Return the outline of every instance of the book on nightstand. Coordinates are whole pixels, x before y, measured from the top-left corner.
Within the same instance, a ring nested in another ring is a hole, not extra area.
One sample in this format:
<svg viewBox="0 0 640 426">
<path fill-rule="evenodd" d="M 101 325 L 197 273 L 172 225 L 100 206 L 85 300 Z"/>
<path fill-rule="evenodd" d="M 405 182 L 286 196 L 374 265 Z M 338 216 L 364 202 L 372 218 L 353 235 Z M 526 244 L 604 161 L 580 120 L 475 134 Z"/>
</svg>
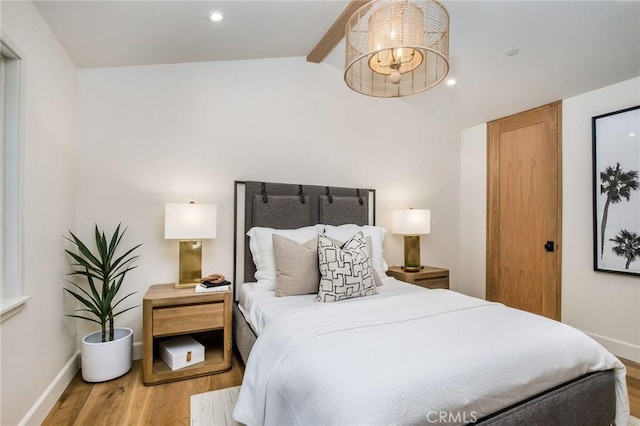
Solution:
<svg viewBox="0 0 640 426">
<path fill-rule="evenodd" d="M 226 281 L 226 284 L 219 285 L 214 287 L 208 287 L 204 286 L 201 284 L 195 286 L 195 293 L 202 293 L 221 292 L 228 291 L 230 288 L 230 283 Z"/>
</svg>

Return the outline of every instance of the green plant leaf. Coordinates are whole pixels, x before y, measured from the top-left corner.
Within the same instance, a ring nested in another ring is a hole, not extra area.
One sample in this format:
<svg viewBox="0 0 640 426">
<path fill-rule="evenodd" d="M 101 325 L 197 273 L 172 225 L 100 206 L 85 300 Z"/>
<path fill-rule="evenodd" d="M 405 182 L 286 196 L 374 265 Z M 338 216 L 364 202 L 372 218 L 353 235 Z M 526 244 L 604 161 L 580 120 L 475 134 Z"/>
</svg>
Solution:
<svg viewBox="0 0 640 426">
<path fill-rule="evenodd" d="M 139 244 L 129 250 L 123 255 L 118 258 L 114 261 L 113 262 L 111 266 L 112 268 L 116 268 L 119 263 L 124 259 L 132 252 L 141 246 L 143 244 Z M 130 259 L 133 260 L 133 259 L 134 258 Z"/>
<path fill-rule="evenodd" d="M 94 279 L 95 277 L 91 274 L 87 273 L 86 276 L 87 281 L 89 285 L 91 292 L 92 293 L 94 302 L 96 302 L 98 307 L 99 307 L 101 312 L 102 312 L 102 299 L 100 293 L 99 293 L 95 284 Z"/>
<path fill-rule="evenodd" d="M 106 238 L 104 234 L 99 231 L 97 224 L 95 226 L 95 241 L 99 256 L 104 270 L 106 257 L 105 258 L 106 248 Z"/>
<path fill-rule="evenodd" d="M 76 259 L 77 264 L 73 264 L 72 266 L 80 266 L 86 269 L 88 269 L 96 272 L 101 274 L 102 273 L 101 269 L 97 268 L 80 256 L 68 250 L 65 250 L 69 256 L 71 256 L 75 261 Z"/>
<path fill-rule="evenodd" d="M 114 295 L 118 292 L 125 277 L 125 275 L 124 273 L 120 275 L 118 279 L 114 280 L 112 287 Z"/>
<path fill-rule="evenodd" d="M 96 288 L 90 288 L 93 293 L 93 295 L 91 295 L 81 287 L 79 285 L 72 281 L 67 280 L 67 282 L 68 282 L 76 287 L 85 294 L 88 298 L 92 300 L 92 301 L 99 300 L 99 298 L 95 289 Z M 70 291 L 72 290 L 69 290 L 65 288 L 65 290 Z"/>
<path fill-rule="evenodd" d="M 113 304 L 112 308 L 115 310 L 116 307 L 123 301 L 129 297 L 136 294 L 138 292 L 134 292 L 134 293 L 127 294 L 127 295 L 123 297 L 114 304 Z M 139 306 L 138 304 L 137 306 Z"/>
<path fill-rule="evenodd" d="M 80 252 L 85 258 L 78 257 L 81 262 L 85 263 L 89 262 L 95 266 L 99 270 L 103 270 L 102 265 L 100 261 L 94 256 L 84 243 L 80 240 L 71 232 L 70 233 L 73 238 L 73 242 L 78 248 Z"/>
<path fill-rule="evenodd" d="M 138 258 L 140 256 L 135 256 L 130 259 L 122 263 L 114 270 L 113 275 L 111 278 L 114 279 L 118 278 L 118 276 L 129 271 L 129 270 L 137 268 L 137 266 L 131 266 L 127 267 L 130 263 Z M 126 267 L 128 268 L 125 270 L 121 270 L 121 268 L 125 268 Z"/>
<path fill-rule="evenodd" d="M 121 314 L 135 308 L 139 307 L 141 305 L 138 305 L 130 307 L 118 312 L 113 314 L 113 317 L 119 316 Z"/>
<path fill-rule="evenodd" d="M 83 304 L 93 313 L 99 318 L 100 318 L 100 312 L 99 307 L 94 305 L 93 301 L 88 300 L 81 296 L 81 295 L 70 290 L 65 288 L 64 290 L 65 290 Z"/>
<path fill-rule="evenodd" d="M 116 255 L 126 229 L 122 229 L 119 223 L 112 235 L 108 238 L 99 228 L 97 223 L 94 227 L 94 236 L 96 251 L 92 252 L 76 235 L 69 231 L 70 237 L 64 237 L 76 247 L 77 251 L 65 250 L 72 261 L 73 271 L 67 275 L 85 278 L 90 290 L 85 289 L 75 282 L 67 281 L 77 289 L 64 288 L 84 307 L 77 310 L 73 317 L 88 320 L 101 324 L 103 335 L 106 335 L 107 323 L 110 329 L 114 326 L 113 320 L 115 316 L 139 306 L 128 307 L 114 314 L 114 309 L 136 292 L 130 293 L 117 300 L 118 294 L 122 286 L 127 273 L 138 266 L 130 264 L 140 257 L 132 253 L 142 245 L 138 244 L 127 250 L 120 256 Z M 77 315 L 80 311 L 85 315 Z M 94 318 L 90 318 L 91 314 Z"/>
<path fill-rule="evenodd" d="M 119 223 L 114 232 L 111 239 L 108 250 L 108 263 L 111 263 L 111 259 L 113 258 L 113 255 L 121 237 L 119 237 L 120 233 L 120 231 L 121 223 Z M 124 231 L 123 230 L 122 235 L 124 235 Z"/>
<path fill-rule="evenodd" d="M 77 315 L 71 314 L 66 314 L 65 316 L 77 318 L 89 321 L 96 323 L 101 324 L 100 322 L 94 319 Z"/>
<path fill-rule="evenodd" d="M 94 279 L 96 279 L 100 280 L 101 278 L 94 273 L 91 272 L 87 270 L 76 270 L 66 275 L 73 276 L 81 276 L 87 278 L 90 276 Z"/>
</svg>

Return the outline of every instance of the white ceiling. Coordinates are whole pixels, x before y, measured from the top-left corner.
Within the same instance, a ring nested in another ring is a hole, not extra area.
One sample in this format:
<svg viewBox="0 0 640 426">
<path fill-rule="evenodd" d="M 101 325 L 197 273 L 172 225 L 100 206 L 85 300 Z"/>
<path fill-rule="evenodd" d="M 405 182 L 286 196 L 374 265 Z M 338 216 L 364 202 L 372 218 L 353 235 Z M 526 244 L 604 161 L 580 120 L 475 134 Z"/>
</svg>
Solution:
<svg viewBox="0 0 640 426">
<path fill-rule="evenodd" d="M 640 75 L 640 0 L 627 1 L 443 1 L 451 16 L 450 45 L 451 75 L 459 81 L 455 87 L 440 85 L 423 93 L 401 99 L 431 114 L 461 127 L 471 126 L 540 105 L 573 96 Z M 282 57 L 307 55 L 347 4 L 347 0 L 169 1 L 101 1 L 83 0 L 67 1 L 48 0 L 33 2 L 80 68 Z M 342 42 L 324 62 L 342 69 L 344 46 Z M 208 22 L 207 15 L 212 10 L 224 10 L 225 20 L 217 26 Z M 510 58 L 505 51 L 516 46 L 521 52 Z M 341 74 L 337 74 L 336 84 L 343 84 Z"/>
<path fill-rule="evenodd" d="M 80 68 L 227 60 L 306 56 L 347 4 L 347 1 L 271 1 L 267 0 L 197 1 L 184 0 L 162 1 L 104 1 L 80 0 L 68 1 L 47 0 L 33 2 Z M 207 20 L 210 11 L 224 11 L 225 19 L 222 23 L 212 24 Z"/>
</svg>

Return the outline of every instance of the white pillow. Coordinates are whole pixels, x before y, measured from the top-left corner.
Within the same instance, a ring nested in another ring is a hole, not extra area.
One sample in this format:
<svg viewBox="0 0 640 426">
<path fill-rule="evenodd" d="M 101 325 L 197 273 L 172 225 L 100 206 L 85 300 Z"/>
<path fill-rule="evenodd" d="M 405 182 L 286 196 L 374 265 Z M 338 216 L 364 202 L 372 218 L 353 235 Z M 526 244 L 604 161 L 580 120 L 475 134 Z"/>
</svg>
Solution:
<svg viewBox="0 0 640 426">
<path fill-rule="evenodd" d="M 341 241 L 347 241 L 359 231 L 361 231 L 365 237 L 370 235 L 372 242 L 372 265 L 374 269 L 380 277 L 385 277 L 388 266 L 383 255 L 383 242 L 387 230 L 381 227 L 368 225 L 360 226 L 353 224 L 347 224 L 338 226 L 328 225 L 324 225 L 325 236 Z"/>
<path fill-rule="evenodd" d="M 277 229 L 261 227 L 253 227 L 246 233 L 250 238 L 249 246 L 256 269 L 255 278 L 258 282 L 257 287 L 269 290 L 275 290 L 276 275 L 275 259 L 272 238 L 273 234 L 277 234 L 294 241 L 302 244 L 317 236 L 324 228 L 324 226 L 318 225 L 294 229 Z"/>
</svg>

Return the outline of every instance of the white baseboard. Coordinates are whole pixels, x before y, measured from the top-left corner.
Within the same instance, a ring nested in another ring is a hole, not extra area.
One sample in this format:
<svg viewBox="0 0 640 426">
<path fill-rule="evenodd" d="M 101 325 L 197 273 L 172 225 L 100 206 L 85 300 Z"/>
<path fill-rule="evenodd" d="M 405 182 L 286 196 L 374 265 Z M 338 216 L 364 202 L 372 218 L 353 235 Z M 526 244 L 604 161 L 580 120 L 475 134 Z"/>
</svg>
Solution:
<svg viewBox="0 0 640 426">
<path fill-rule="evenodd" d="M 143 355 L 143 343 L 141 342 L 135 342 L 133 343 L 132 356 L 133 360 L 137 360 L 142 359 Z"/>
<path fill-rule="evenodd" d="M 607 337 L 592 333 L 584 332 L 602 345 L 612 353 L 618 357 L 624 358 L 635 362 L 640 363 L 640 346 L 631 344 L 630 343 Z"/>
<path fill-rule="evenodd" d="M 80 370 L 81 364 L 80 351 L 77 351 L 65 365 L 40 397 L 25 416 L 19 423 L 20 426 L 26 425 L 41 424 L 60 397 L 75 375 Z M 142 359 L 143 353 L 143 342 L 134 342 L 132 356 L 134 360 Z"/>
<path fill-rule="evenodd" d="M 80 368 L 80 353 L 78 350 L 65 365 L 62 369 L 32 407 L 19 424 L 20 426 L 27 425 L 41 424 L 47 416 L 64 391 L 72 380 L 77 372 Z"/>
</svg>

